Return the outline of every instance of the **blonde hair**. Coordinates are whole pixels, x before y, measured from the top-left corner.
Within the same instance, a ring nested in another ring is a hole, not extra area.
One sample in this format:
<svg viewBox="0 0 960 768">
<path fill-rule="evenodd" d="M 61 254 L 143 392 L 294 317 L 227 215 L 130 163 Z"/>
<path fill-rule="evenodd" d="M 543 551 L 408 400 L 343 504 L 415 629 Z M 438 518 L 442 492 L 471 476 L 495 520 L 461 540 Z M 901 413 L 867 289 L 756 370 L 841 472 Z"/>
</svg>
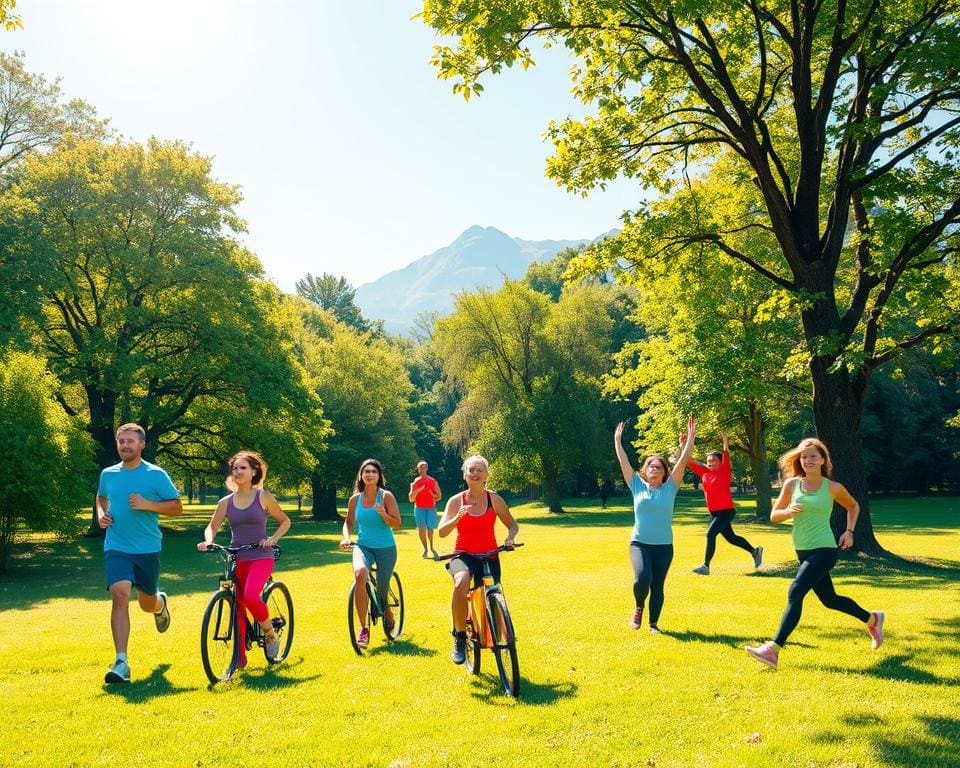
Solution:
<svg viewBox="0 0 960 768">
<path fill-rule="evenodd" d="M 465 459 L 462 465 L 461 469 L 463 473 L 466 473 L 468 467 L 471 463 L 475 461 L 479 461 L 483 463 L 485 469 L 489 472 L 489 463 L 487 459 L 481 455 L 471 455 Z"/>
<path fill-rule="evenodd" d="M 119 437 L 119 434 L 126 431 L 135 432 L 138 436 L 141 443 L 146 443 L 146 434 L 144 428 L 140 425 L 134 422 L 130 422 L 122 425 L 116 430 L 116 437 Z"/>
<path fill-rule="evenodd" d="M 824 476 L 829 478 L 832 474 L 832 464 L 829 452 L 825 444 L 817 438 L 806 438 L 795 447 L 784 453 L 779 459 L 778 464 L 786 477 L 804 477 L 805 473 L 802 468 L 800 460 L 801 455 L 807 448 L 815 448 L 820 454 L 824 460 L 821 471 Z"/>
</svg>

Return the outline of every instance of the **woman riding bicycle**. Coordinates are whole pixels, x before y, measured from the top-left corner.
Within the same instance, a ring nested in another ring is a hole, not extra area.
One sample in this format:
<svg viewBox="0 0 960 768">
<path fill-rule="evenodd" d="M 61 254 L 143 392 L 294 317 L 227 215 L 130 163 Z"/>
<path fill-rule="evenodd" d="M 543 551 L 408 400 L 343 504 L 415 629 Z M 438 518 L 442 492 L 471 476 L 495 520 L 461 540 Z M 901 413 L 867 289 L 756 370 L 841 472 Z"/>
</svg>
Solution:
<svg viewBox="0 0 960 768">
<path fill-rule="evenodd" d="M 355 483 L 355 493 L 349 498 L 347 515 L 343 525 L 340 547 L 346 549 L 351 546 L 351 528 L 357 526 L 357 541 L 353 553 L 353 568 L 355 580 L 354 601 L 361 627 L 356 643 L 361 649 L 369 645 L 368 598 L 365 586 L 369 568 L 376 564 L 377 572 L 377 591 L 382 606 L 387 606 L 391 578 L 397 562 L 397 549 L 393 532 L 401 527 L 399 507 L 393 494 L 386 490 L 382 465 L 376 459 L 367 459 L 361 464 Z M 384 628 L 388 634 L 392 633 L 395 620 L 391 608 L 385 607 L 383 616 Z"/>
<path fill-rule="evenodd" d="M 453 619 L 454 646 L 451 657 L 455 664 L 463 664 L 466 659 L 466 625 L 468 594 L 472 578 L 481 579 L 483 561 L 471 555 L 485 553 L 496 549 L 495 524 L 497 517 L 509 529 L 503 545 L 509 548 L 513 546 L 519 527 L 501 496 L 486 489 L 489 467 L 487 460 L 476 454 L 466 459 L 463 465 L 463 475 L 468 489 L 449 498 L 438 528 L 439 537 L 444 538 L 453 530 L 457 530 L 455 549 L 458 554 L 446 565 L 455 583 L 451 603 Z M 499 582 L 501 571 L 498 557 L 494 556 L 490 561 L 491 572 L 495 581 Z"/>
<path fill-rule="evenodd" d="M 272 572 L 275 558 L 272 549 L 289 529 L 291 522 L 270 492 L 262 489 L 268 467 L 260 455 L 251 451 L 241 451 L 229 459 L 230 474 L 224 484 L 234 492 L 220 500 L 204 532 L 204 541 L 198 543 L 197 550 L 206 551 L 226 517 L 231 531 L 231 547 L 257 545 L 263 550 L 244 550 L 236 554 L 236 573 L 239 585 L 237 592 L 237 607 L 240 657 L 236 668 L 243 669 L 247 664 L 245 639 L 246 633 L 245 610 L 249 612 L 264 630 L 266 656 L 274 658 L 279 650 L 279 641 L 269 615 L 269 609 L 261 598 L 261 593 Z M 266 519 L 269 514 L 279 525 L 272 536 L 266 536 Z"/>
</svg>

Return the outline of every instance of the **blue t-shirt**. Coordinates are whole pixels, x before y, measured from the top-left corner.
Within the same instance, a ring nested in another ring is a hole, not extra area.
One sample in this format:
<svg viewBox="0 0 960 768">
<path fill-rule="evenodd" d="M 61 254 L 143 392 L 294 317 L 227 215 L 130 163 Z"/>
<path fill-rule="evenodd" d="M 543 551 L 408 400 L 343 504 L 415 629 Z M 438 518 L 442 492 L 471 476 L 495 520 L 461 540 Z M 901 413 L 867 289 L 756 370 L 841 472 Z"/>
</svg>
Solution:
<svg viewBox="0 0 960 768">
<path fill-rule="evenodd" d="M 355 515 L 357 527 L 357 544 L 375 549 L 395 546 L 395 540 L 393 531 L 376 511 L 375 506 L 381 504 L 383 499 L 383 490 L 378 490 L 374 505 L 368 508 L 363 506 L 363 493 L 358 494 L 355 506 Z"/>
<path fill-rule="evenodd" d="M 129 494 L 138 493 L 150 501 L 166 501 L 179 498 L 180 494 L 165 471 L 159 467 L 146 461 L 142 461 L 135 469 L 125 469 L 122 462 L 104 469 L 101 473 L 97 495 L 108 499 L 109 511 L 114 521 L 106 530 L 104 548 L 134 555 L 160 552 L 162 536 L 159 525 L 159 513 L 129 507 Z"/>
<path fill-rule="evenodd" d="M 632 533 L 631 541 L 647 544 L 673 544 L 672 521 L 675 499 L 679 489 L 671 476 L 658 488 L 652 488 L 634 472 L 631 484 L 634 506 L 635 523 Z"/>
</svg>

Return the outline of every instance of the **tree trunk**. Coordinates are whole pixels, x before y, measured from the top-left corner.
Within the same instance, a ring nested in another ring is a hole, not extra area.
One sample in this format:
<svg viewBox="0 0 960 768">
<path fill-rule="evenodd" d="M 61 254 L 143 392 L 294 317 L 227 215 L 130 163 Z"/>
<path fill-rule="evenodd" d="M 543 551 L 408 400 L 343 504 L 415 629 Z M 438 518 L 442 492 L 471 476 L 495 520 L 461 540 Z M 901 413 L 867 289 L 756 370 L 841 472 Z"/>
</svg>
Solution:
<svg viewBox="0 0 960 768">
<path fill-rule="evenodd" d="M 756 507 L 755 518 L 760 521 L 769 521 L 770 513 L 772 508 L 770 488 L 770 473 L 765 438 L 766 426 L 761 407 L 755 402 L 750 405 L 750 414 L 746 424 L 746 428 L 748 444 L 748 458 L 752 483 L 756 490 Z"/>
<path fill-rule="evenodd" d="M 559 490 L 559 470 L 556 464 L 551 462 L 545 461 L 541 456 L 541 462 L 543 469 L 543 494 L 544 500 L 549 511 L 553 513 L 564 513 L 561 501 Z"/>
<path fill-rule="evenodd" d="M 814 387 L 813 408 L 818 437 L 828 446 L 833 466 L 832 479 L 842 483 L 861 507 L 854 538 L 854 549 L 873 554 L 885 552 L 875 537 L 870 514 L 870 503 L 863 457 L 860 425 L 862 410 L 862 392 L 866 390 L 865 382 L 855 384 L 844 369 L 830 374 L 827 361 L 814 356 L 810 366 Z M 835 504 L 830 525 L 837 538 L 846 528 L 846 510 Z"/>
<path fill-rule="evenodd" d="M 315 472 L 311 477 L 312 497 L 312 507 L 311 511 L 312 519 L 316 521 L 343 521 L 337 510 L 336 501 L 336 486 L 330 483 L 324 482 L 319 473 Z"/>
<path fill-rule="evenodd" d="M 116 406 L 116 397 L 112 392 L 102 393 L 93 385 L 86 387 L 90 413 L 90 422 L 87 429 L 94 441 L 94 461 L 96 466 L 101 469 L 116 463 L 118 459 L 116 451 L 116 441 L 114 429 L 114 422 Z M 90 526 L 84 536 L 92 538 L 103 538 L 106 532 L 98 525 L 95 498 L 91 510 Z M 93 488 L 94 494 L 97 488 Z"/>
</svg>

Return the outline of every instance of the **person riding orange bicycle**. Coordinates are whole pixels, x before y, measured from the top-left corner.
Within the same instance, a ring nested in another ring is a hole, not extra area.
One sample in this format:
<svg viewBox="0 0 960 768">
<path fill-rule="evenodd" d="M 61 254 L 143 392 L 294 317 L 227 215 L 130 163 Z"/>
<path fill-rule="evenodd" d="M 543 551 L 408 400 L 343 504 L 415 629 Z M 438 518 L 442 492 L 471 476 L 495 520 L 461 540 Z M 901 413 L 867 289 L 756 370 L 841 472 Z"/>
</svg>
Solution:
<svg viewBox="0 0 960 768">
<path fill-rule="evenodd" d="M 470 554 L 479 554 L 497 549 L 495 526 L 497 518 L 509 529 L 503 543 L 506 548 L 513 548 L 519 528 L 506 503 L 500 495 L 485 489 L 490 466 L 483 456 L 475 455 L 464 460 L 463 475 L 468 489 L 453 496 L 447 502 L 443 516 L 438 526 L 438 534 L 443 539 L 456 529 L 455 555 L 446 566 L 455 582 L 451 601 L 454 643 L 451 658 L 456 665 L 466 662 L 466 626 L 468 593 L 473 578 L 482 578 L 483 562 Z M 491 558 L 490 565 L 492 576 L 498 583 L 501 573 L 499 558 Z"/>
</svg>

